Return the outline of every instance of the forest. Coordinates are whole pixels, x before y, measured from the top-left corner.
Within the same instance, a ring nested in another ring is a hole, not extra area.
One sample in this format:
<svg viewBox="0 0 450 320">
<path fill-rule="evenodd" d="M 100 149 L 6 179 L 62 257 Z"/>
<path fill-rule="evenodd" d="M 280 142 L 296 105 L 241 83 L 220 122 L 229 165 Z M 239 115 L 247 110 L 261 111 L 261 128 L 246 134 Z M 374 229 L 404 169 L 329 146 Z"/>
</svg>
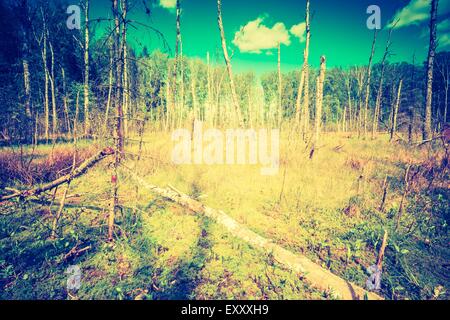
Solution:
<svg viewBox="0 0 450 320">
<path fill-rule="evenodd" d="M 231 0 L 213 0 L 205 14 L 212 18 L 214 35 L 212 50 L 200 48 L 201 55 L 189 54 L 189 34 L 194 28 L 187 23 L 190 0 L 113 0 L 109 1 L 81 0 L 75 4 L 64 0 L 0 0 L 0 300 L 45 299 L 207 300 L 214 299 L 288 300 L 331 299 L 448 300 L 450 287 L 449 214 L 449 154 L 450 128 L 448 120 L 450 5 L 449 0 L 403 1 L 404 6 L 425 2 L 421 53 L 404 47 L 409 56 L 399 56 L 397 33 L 403 32 L 402 8 L 388 26 L 371 30 L 361 49 L 364 63 L 336 64 L 332 50 L 324 49 L 317 33 L 324 7 L 310 0 L 297 1 L 302 11 L 294 13 L 302 29 L 293 67 L 287 67 L 289 39 L 281 38 L 267 45 L 270 36 L 279 30 L 294 37 L 297 29 L 276 25 L 261 35 L 254 49 L 248 41 L 252 28 L 264 28 L 265 18 L 231 27 Z M 264 70 L 238 67 L 246 47 L 249 56 L 265 49 L 272 65 Z M 157 25 L 155 16 L 164 10 L 170 35 Z M 189 161 L 177 158 L 176 149 L 188 153 Z M 272 170 L 266 175 L 262 159 L 268 158 Z M 271 141 L 270 151 L 264 156 L 267 141 Z M 185 132 L 189 143 L 178 140 Z M 368 14 L 363 9 L 364 27 Z"/>
</svg>

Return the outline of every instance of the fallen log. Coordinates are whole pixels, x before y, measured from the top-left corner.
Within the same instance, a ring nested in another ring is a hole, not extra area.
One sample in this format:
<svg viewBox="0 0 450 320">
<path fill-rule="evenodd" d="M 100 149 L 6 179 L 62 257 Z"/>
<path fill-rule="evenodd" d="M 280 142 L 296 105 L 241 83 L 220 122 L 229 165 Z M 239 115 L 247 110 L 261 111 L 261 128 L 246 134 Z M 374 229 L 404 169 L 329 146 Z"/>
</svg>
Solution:
<svg viewBox="0 0 450 320">
<path fill-rule="evenodd" d="M 299 273 L 314 287 L 320 290 L 331 292 L 340 299 L 349 300 L 361 300 L 366 298 L 370 300 L 382 300 L 382 297 L 372 292 L 368 292 L 363 288 L 349 282 L 326 270 L 303 255 L 293 253 L 283 248 L 274 242 L 259 235 L 239 223 L 222 211 L 210 208 L 182 193 L 171 189 L 160 188 L 145 181 L 131 170 L 126 168 L 135 181 L 148 190 L 180 205 L 196 213 L 201 214 L 216 221 L 223 226 L 234 236 L 241 239 L 253 246 L 273 255 L 276 261 L 277 261 L 293 271 Z"/>
<path fill-rule="evenodd" d="M 55 180 L 35 188 L 30 189 L 22 191 L 17 191 L 13 194 L 2 196 L 0 198 L 0 202 L 12 199 L 18 197 L 27 197 L 40 194 L 41 193 L 52 189 L 60 185 L 80 176 L 86 172 L 90 168 L 103 159 L 108 156 L 114 154 L 114 149 L 110 147 L 106 147 L 91 157 L 87 159 L 82 163 L 75 169 L 70 173 L 60 177 Z"/>
</svg>

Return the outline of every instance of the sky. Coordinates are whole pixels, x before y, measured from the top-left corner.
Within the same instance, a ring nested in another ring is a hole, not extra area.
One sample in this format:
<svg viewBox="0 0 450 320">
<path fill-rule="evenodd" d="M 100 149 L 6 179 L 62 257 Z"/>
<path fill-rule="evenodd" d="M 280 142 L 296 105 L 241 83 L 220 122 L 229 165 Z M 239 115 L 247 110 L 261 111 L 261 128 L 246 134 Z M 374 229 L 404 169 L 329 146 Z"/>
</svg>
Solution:
<svg viewBox="0 0 450 320">
<path fill-rule="evenodd" d="M 391 62 L 406 61 L 411 63 L 414 55 L 417 64 L 425 61 L 428 49 L 430 0 L 311 0 L 310 8 L 311 16 L 311 37 L 309 63 L 314 67 L 318 66 L 321 55 L 325 55 L 328 67 L 346 67 L 368 64 L 374 30 L 369 29 L 366 22 L 370 15 L 366 12 L 369 5 L 376 5 L 380 8 L 381 20 L 381 29 L 378 36 L 374 61 L 380 61 L 383 54 L 389 29 L 393 27 L 391 50 L 393 54 L 390 58 Z M 297 69 L 303 64 L 303 51 L 305 44 L 304 24 L 306 0 L 222 0 L 222 11 L 225 34 L 229 51 L 232 56 L 233 69 L 237 72 L 253 71 L 257 74 L 275 70 L 277 66 L 277 44 L 281 42 L 281 67 L 283 72 Z M 184 55 L 190 57 L 198 57 L 205 60 L 208 51 L 213 62 L 223 63 L 219 31 L 217 21 L 217 0 L 181 0 L 182 13 L 181 18 L 181 31 Z M 131 4 L 130 19 L 140 22 L 129 29 L 128 39 L 139 53 L 145 45 L 151 51 L 158 49 L 173 55 L 175 42 L 175 10 L 176 0 L 146 0 L 151 14 L 147 15 L 142 0 L 128 0 Z M 439 44 L 438 51 L 450 50 L 450 0 L 439 0 L 438 33 Z M 111 16 L 111 0 L 91 0 L 91 18 Z M 170 49 L 165 49 L 164 42 L 156 33 L 142 24 L 150 26 L 161 32 Z M 102 26 L 98 26 L 96 30 L 102 30 Z"/>
</svg>

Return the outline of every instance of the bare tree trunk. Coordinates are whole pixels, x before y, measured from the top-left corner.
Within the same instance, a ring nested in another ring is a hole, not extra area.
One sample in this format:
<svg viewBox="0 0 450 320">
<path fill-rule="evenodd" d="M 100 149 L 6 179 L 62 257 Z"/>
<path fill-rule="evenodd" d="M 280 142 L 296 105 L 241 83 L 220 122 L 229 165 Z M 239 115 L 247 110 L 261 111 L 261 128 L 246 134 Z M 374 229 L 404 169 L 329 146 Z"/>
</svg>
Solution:
<svg viewBox="0 0 450 320">
<path fill-rule="evenodd" d="M 21 10 L 24 11 L 24 19 L 22 22 L 22 62 L 24 81 L 24 91 L 25 95 L 24 100 L 25 113 L 27 117 L 29 122 L 32 122 L 31 97 L 30 75 L 29 68 L 29 61 L 30 53 L 28 43 L 27 30 L 30 26 L 29 27 L 28 0 L 23 0 L 21 3 Z M 29 133 L 30 133 L 32 137 L 32 128 Z"/>
<path fill-rule="evenodd" d="M 122 16 L 125 21 L 123 27 L 123 59 L 123 88 L 124 86 L 123 95 L 123 111 L 124 115 L 123 122 L 123 129 L 124 137 L 128 137 L 128 133 L 129 127 L 128 121 L 130 117 L 129 108 L 129 91 L 128 68 L 128 62 L 127 58 L 128 53 L 127 50 L 127 25 L 126 20 L 127 16 L 128 6 L 127 0 L 122 0 Z"/>
<path fill-rule="evenodd" d="M 346 82 L 347 90 L 348 108 L 349 117 L 349 121 L 348 126 L 351 131 L 352 129 L 352 107 L 351 92 L 350 71 Z"/>
<path fill-rule="evenodd" d="M 296 119 L 297 123 L 300 123 L 301 101 L 304 89 L 305 94 L 304 101 L 304 106 L 309 107 L 309 101 L 306 101 L 307 96 L 309 98 L 307 91 L 307 87 L 310 87 L 305 83 L 309 81 L 308 76 L 308 65 L 309 67 L 308 60 L 309 54 L 310 32 L 309 11 L 310 5 L 310 1 L 306 0 L 305 23 L 306 40 L 305 44 L 305 48 L 303 54 L 303 64 L 300 79 L 300 81 L 297 93 L 296 106 Z M 309 116 L 309 111 L 307 112 L 304 110 L 303 114 Z"/>
<path fill-rule="evenodd" d="M 110 57 L 109 74 L 108 95 L 106 108 L 105 112 L 104 127 L 104 132 L 106 136 L 107 132 L 109 116 L 109 113 L 111 105 L 111 100 L 113 85 L 113 64 L 114 66 L 113 57 L 114 59 L 113 45 L 111 45 L 110 52 Z"/>
<path fill-rule="evenodd" d="M 409 108 L 408 113 L 409 117 L 408 132 L 408 143 L 412 144 L 413 138 L 414 127 L 415 117 L 415 110 L 414 105 L 410 105 Z M 412 87 L 410 91 L 410 101 L 415 101 L 415 55 L 413 55 L 412 67 L 411 80 Z"/>
<path fill-rule="evenodd" d="M 367 131 L 368 106 L 369 105 L 370 89 L 371 76 L 372 68 L 372 63 L 375 50 L 376 41 L 377 35 L 377 29 L 375 29 L 374 36 L 372 44 L 371 54 L 369 59 L 369 63 L 367 68 L 366 79 L 365 101 L 364 106 L 363 115 L 363 119 L 362 123 L 364 136 L 366 135 Z"/>
<path fill-rule="evenodd" d="M 435 54 L 436 46 L 437 16 L 438 4 L 438 0 L 431 0 L 430 27 L 430 33 L 429 48 L 427 62 L 427 78 L 426 97 L 425 114 L 425 118 L 423 128 L 423 140 L 431 139 L 432 135 L 432 91 L 433 73 L 433 69 Z"/>
<path fill-rule="evenodd" d="M 445 98 L 444 105 L 444 113 L 442 117 L 442 126 L 444 126 L 447 122 L 448 102 L 449 81 L 449 70 L 448 61 L 445 67 L 446 67 L 444 70 L 444 66 L 440 67 L 439 70 L 441 74 L 444 85 L 444 100 Z"/>
<path fill-rule="evenodd" d="M 182 122 L 184 109 L 185 91 L 184 84 L 184 70 L 183 49 L 181 35 L 180 36 L 180 62 L 181 60 L 180 67 L 180 100 L 178 109 L 179 113 L 179 120 L 178 124 L 180 128 L 182 126 Z"/>
<path fill-rule="evenodd" d="M 382 59 L 381 66 L 381 70 L 378 90 L 377 95 L 376 103 L 373 117 L 372 130 L 372 139 L 374 138 L 376 133 L 378 130 L 379 115 L 380 113 L 382 99 L 383 87 L 385 64 L 387 58 L 389 54 L 389 50 L 391 43 L 391 37 L 393 28 L 392 27 L 389 31 L 388 39 L 386 45 L 385 51 Z"/>
<path fill-rule="evenodd" d="M 89 135 L 90 129 L 89 103 L 89 0 L 85 0 L 85 24 L 86 22 L 85 30 L 85 34 L 84 57 L 84 112 L 84 134 L 85 136 Z"/>
<path fill-rule="evenodd" d="M 197 73 L 196 75 L 195 64 L 193 60 L 191 63 L 191 77 L 190 81 L 191 85 L 192 105 L 193 109 L 193 120 L 196 120 L 198 116 L 198 112 L 197 108 L 198 108 L 197 102 L 196 87 L 196 81 Z"/>
<path fill-rule="evenodd" d="M 395 105 L 393 110 L 392 123 L 391 129 L 390 132 L 390 141 L 392 141 L 395 134 L 396 133 L 397 119 L 398 112 L 401 100 L 401 93 L 403 80 L 400 80 L 398 89 L 397 94 Z"/>
<path fill-rule="evenodd" d="M 171 94 L 172 102 L 172 112 L 171 116 L 172 118 L 172 122 L 171 127 L 173 127 L 176 122 L 176 117 L 177 111 L 176 113 L 177 105 L 176 107 L 177 101 L 177 84 L 178 62 L 179 50 L 181 38 L 180 24 L 181 14 L 181 9 L 180 0 L 176 0 L 176 33 L 175 50 L 175 54 L 172 78 L 172 90 Z"/>
<path fill-rule="evenodd" d="M 52 99 L 52 139 L 54 144 L 55 142 L 57 137 L 58 131 L 57 124 L 58 120 L 56 106 L 56 95 L 55 86 L 54 59 L 54 52 L 53 47 L 51 42 L 49 42 L 50 49 L 51 53 L 51 73 L 50 80 Z"/>
<path fill-rule="evenodd" d="M 317 76 L 316 99 L 316 103 L 315 126 L 315 133 L 314 144 L 316 148 L 318 144 L 321 128 L 322 116 L 323 94 L 323 90 L 325 75 L 326 65 L 326 61 L 325 56 L 321 56 L 320 66 L 320 70 L 318 78 Z"/>
<path fill-rule="evenodd" d="M 211 72 L 210 59 L 210 55 L 208 51 L 207 54 L 207 100 L 206 98 L 207 103 L 206 108 L 210 108 L 209 109 L 213 108 L 212 86 Z"/>
<path fill-rule="evenodd" d="M 282 96 L 282 84 L 281 65 L 281 56 L 280 43 L 278 43 L 278 125 L 280 128 L 281 124 L 283 115 Z"/>
<path fill-rule="evenodd" d="M 170 82 L 171 82 L 170 78 L 171 70 L 170 65 L 170 61 L 168 61 L 167 64 L 167 69 L 166 90 L 166 130 L 169 130 L 171 126 L 171 121 L 173 111 L 173 107 L 171 95 L 171 86 Z"/>
<path fill-rule="evenodd" d="M 25 110 L 27 117 L 31 118 L 31 104 L 30 83 L 30 75 L 28 61 L 27 59 L 23 59 L 22 64 L 23 64 L 24 82 L 25 102 Z"/>
<path fill-rule="evenodd" d="M 221 37 L 221 40 L 224 58 L 226 65 L 230 83 L 231 94 L 235 111 L 240 125 L 243 125 L 239 103 L 237 95 L 233 78 L 233 74 L 230 59 L 228 53 L 225 35 L 223 25 L 222 19 L 221 4 L 221 0 L 217 0 L 218 18 L 218 24 Z"/>
<path fill-rule="evenodd" d="M 67 88 L 66 83 L 65 69 L 62 66 L 61 69 L 62 78 L 63 86 L 63 102 L 64 114 L 66 129 L 69 136 L 71 136 L 71 128 L 69 115 L 68 106 Z"/>
<path fill-rule="evenodd" d="M 115 101 L 116 115 L 115 128 L 116 126 L 115 137 L 115 151 L 114 149 L 115 158 L 113 172 L 111 179 L 112 187 L 112 203 L 110 212 L 108 218 L 108 240 L 112 241 L 114 233 L 114 222 L 116 214 L 119 209 L 118 182 L 118 169 L 123 151 L 124 144 L 123 143 L 123 129 L 122 122 L 123 118 L 122 99 L 122 83 L 123 49 L 120 42 L 120 32 L 119 9 L 119 0 L 113 0 L 113 12 L 115 24 L 114 49 L 115 56 L 116 84 Z"/>
<path fill-rule="evenodd" d="M 42 12 L 43 26 L 43 43 L 42 56 L 44 71 L 44 105 L 45 137 L 47 143 L 48 143 L 49 137 L 49 97 L 48 93 L 49 89 L 49 75 L 47 63 L 47 29 L 45 19 L 43 14 Z"/>
</svg>

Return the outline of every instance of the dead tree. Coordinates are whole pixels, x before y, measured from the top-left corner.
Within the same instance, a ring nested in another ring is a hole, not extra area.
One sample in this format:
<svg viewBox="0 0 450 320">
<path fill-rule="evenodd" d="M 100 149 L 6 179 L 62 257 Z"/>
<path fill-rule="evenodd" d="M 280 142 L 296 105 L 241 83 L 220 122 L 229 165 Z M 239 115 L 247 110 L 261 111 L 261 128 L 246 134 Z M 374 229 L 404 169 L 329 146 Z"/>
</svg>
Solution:
<svg viewBox="0 0 450 320">
<path fill-rule="evenodd" d="M 108 95 L 106 107 L 105 111 L 104 128 L 103 132 L 104 131 L 105 135 L 107 134 L 108 122 L 109 118 L 109 114 L 111 106 L 111 102 L 113 86 L 113 57 L 114 59 L 113 45 L 111 45 L 110 50 L 110 58 L 108 82 Z"/>
<path fill-rule="evenodd" d="M 181 42 L 181 25 L 180 21 L 181 17 L 181 9 L 180 0 L 176 0 L 176 33 L 175 50 L 174 65 L 172 71 L 172 89 L 171 96 L 172 100 L 171 102 L 172 106 L 171 111 L 172 111 L 170 115 L 172 117 L 171 122 L 171 127 L 175 127 L 174 126 L 176 122 L 176 118 L 175 115 L 177 114 L 176 109 L 177 109 L 176 105 L 177 101 L 177 78 L 178 72 L 179 54 Z"/>
<path fill-rule="evenodd" d="M 409 173 L 411 168 L 411 164 L 408 164 L 405 171 L 404 180 L 404 188 L 403 192 L 398 211 L 396 222 L 395 230 L 396 232 L 399 227 L 400 223 L 404 210 L 405 203 L 407 194 L 408 194 L 409 190 Z"/>
<path fill-rule="evenodd" d="M 192 60 L 190 68 L 192 70 L 190 71 L 191 77 L 190 81 L 191 85 L 192 104 L 193 112 L 193 121 L 195 121 L 197 119 L 198 115 L 198 109 L 197 111 L 198 106 L 197 101 L 196 86 L 197 76 L 195 66 L 194 60 L 193 62 Z"/>
<path fill-rule="evenodd" d="M 364 135 L 365 136 L 367 132 L 367 127 L 368 109 L 370 93 L 370 85 L 371 79 L 372 65 L 373 57 L 375 52 L 375 48 L 377 36 L 377 29 L 375 29 L 374 36 L 372 44 L 371 54 L 369 59 L 369 63 L 367 68 L 366 77 L 366 84 L 365 97 L 364 108 L 362 111 L 362 120 L 360 120 L 360 126 L 362 126 Z M 360 127 L 359 132 L 361 129 Z"/>
<path fill-rule="evenodd" d="M 444 105 L 444 113 L 442 117 L 442 123 L 444 126 L 447 122 L 448 104 L 449 79 L 449 67 L 448 62 L 444 64 L 446 65 L 438 66 L 438 69 L 442 77 L 442 78 L 444 85 L 444 100 L 445 98 Z"/>
<path fill-rule="evenodd" d="M 122 75 L 123 59 L 123 38 L 121 44 L 121 24 L 119 18 L 120 13 L 119 10 L 119 0 L 113 0 L 113 12 L 115 29 L 114 40 L 114 56 L 116 76 L 115 87 L 115 107 L 116 111 L 115 124 L 115 133 L 114 137 L 115 143 L 115 148 L 114 153 L 115 157 L 113 169 L 113 173 L 111 177 L 112 189 L 112 202 L 108 218 L 108 240 L 113 241 L 115 215 L 119 209 L 119 199 L 118 190 L 119 186 L 118 181 L 118 169 L 123 153 L 124 155 L 123 122 L 123 115 L 122 100 L 123 88 L 122 83 L 123 79 Z"/>
<path fill-rule="evenodd" d="M 378 130 L 378 125 L 381 106 L 383 90 L 383 86 L 385 67 L 386 60 L 390 53 L 389 50 L 391 43 L 391 37 L 393 28 L 392 27 L 389 31 L 388 39 L 387 39 L 385 51 L 381 62 L 381 70 L 377 95 L 374 113 L 373 115 L 372 130 L 372 140 L 375 136 L 375 134 Z"/>
<path fill-rule="evenodd" d="M 411 144 L 413 140 L 414 125 L 415 119 L 415 111 L 414 104 L 409 106 L 408 111 L 409 120 L 408 127 L 408 143 Z M 415 62 L 415 55 L 413 55 L 412 64 L 411 81 L 412 87 L 410 90 L 409 100 L 411 101 L 415 101 L 415 69 L 416 71 Z"/>
<path fill-rule="evenodd" d="M 310 5 L 310 1 L 308 0 L 306 1 L 305 22 L 305 27 L 306 37 L 305 48 L 303 54 L 303 64 L 301 73 L 299 86 L 297 91 L 296 106 L 296 119 L 297 123 L 300 123 L 301 104 L 303 92 L 304 92 L 303 104 L 304 108 L 309 108 L 309 101 L 306 100 L 310 98 L 309 97 L 307 90 L 309 90 L 309 85 L 307 84 L 309 81 L 309 68 L 308 59 L 309 55 L 310 33 L 309 11 Z M 309 121 L 309 110 L 303 109 L 303 117 L 307 116 Z M 307 121 L 307 119 L 303 118 L 303 121 Z"/>
<path fill-rule="evenodd" d="M 217 0 L 218 20 L 218 24 L 221 37 L 221 41 L 224 59 L 226 64 L 230 85 L 232 99 L 234 107 L 237 117 L 238 121 L 241 125 L 243 124 L 241 114 L 238 97 L 236 91 L 235 84 L 233 79 L 233 75 L 231 63 L 228 53 L 225 35 L 222 18 L 221 0 Z"/>
<path fill-rule="evenodd" d="M 129 102 L 129 91 L 128 66 L 127 31 L 127 22 L 128 4 L 128 0 L 122 0 L 122 8 L 123 26 L 122 30 L 123 52 L 123 88 L 124 86 L 123 95 L 123 111 L 124 115 L 123 122 L 123 129 L 124 137 L 128 137 L 128 125 L 129 127 L 128 121 L 130 117 Z"/>
<path fill-rule="evenodd" d="M 51 55 L 51 73 L 49 78 L 52 98 L 52 137 L 53 143 L 55 143 L 57 136 L 57 130 L 58 130 L 57 126 L 58 118 L 57 119 L 56 101 L 55 79 L 54 64 L 55 64 L 54 57 L 54 52 L 52 43 L 49 40 L 49 44 Z"/>
<path fill-rule="evenodd" d="M 65 70 L 62 66 L 61 69 L 62 80 L 63 90 L 63 107 L 66 129 L 69 136 L 71 135 L 71 128 L 69 115 L 68 102 L 68 97 L 67 93 L 66 82 Z"/>
<path fill-rule="evenodd" d="M 314 148 L 317 148 L 318 143 L 321 129 L 322 116 L 323 94 L 324 81 L 325 79 L 326 61 L 325 56 L 322 56 L 320 60 L 320 69 L 319 74 L 317 78 L 316 93 L 316 104 L 315 125 Z"/>
<path fill-rule="evenodd" d="M 403 80 L 400 80 L 398 88 L 397 95 L 395 102 L 394 109 L 393 107 L 392 120 L 390 134 L 390 141 L 392 141 L 394 136 L 396 132 L 397 122 L 397 117 L 400 104 L 401 100 L 401 93 Z"/>
<path fill-rule="evenodd" d="M 43 24 L 42 41 L 42 47 L 41 54 L 43 63 L 44 75 L 44 118 L 45 126 L 44 124 L 45 136 L 46 141 L 48 144 L 49 136 L 49 93 L 48 95 L 49 87 L 49 73 L 47 63 L 47 27 L 45 18 L 42 7 L 41 10 Z"/>
<path fill-rule="evenodd" d="M 89 106 L 89 39 L 89 0 L 85 0 L 85 33 L 84 56 L 84 134 L 86 137 L 89 133 L 90 129 Z"/>
<path fill-rule="evenodd" d="M 282 84 L 281 65 L 281 56 L 280 43 L 278 43 L 278 90 L 278 126 L 281 126 L 282 116 L 283 116 L 282 97 Z"/>
<path fill-rule="evenodd" d="M 425 116 L 423 128 L 423 140 L 428 140 L 432 138 L 432 98 L 433 67 L 434 63 L 436 45 L 437 20 L 438 0 L 432 0 L 431 2 L 430 25 L 429 23 L 430 32 L 429 47 L 427 61 L 427 80 L 426 93 Z"/>
</svg>

